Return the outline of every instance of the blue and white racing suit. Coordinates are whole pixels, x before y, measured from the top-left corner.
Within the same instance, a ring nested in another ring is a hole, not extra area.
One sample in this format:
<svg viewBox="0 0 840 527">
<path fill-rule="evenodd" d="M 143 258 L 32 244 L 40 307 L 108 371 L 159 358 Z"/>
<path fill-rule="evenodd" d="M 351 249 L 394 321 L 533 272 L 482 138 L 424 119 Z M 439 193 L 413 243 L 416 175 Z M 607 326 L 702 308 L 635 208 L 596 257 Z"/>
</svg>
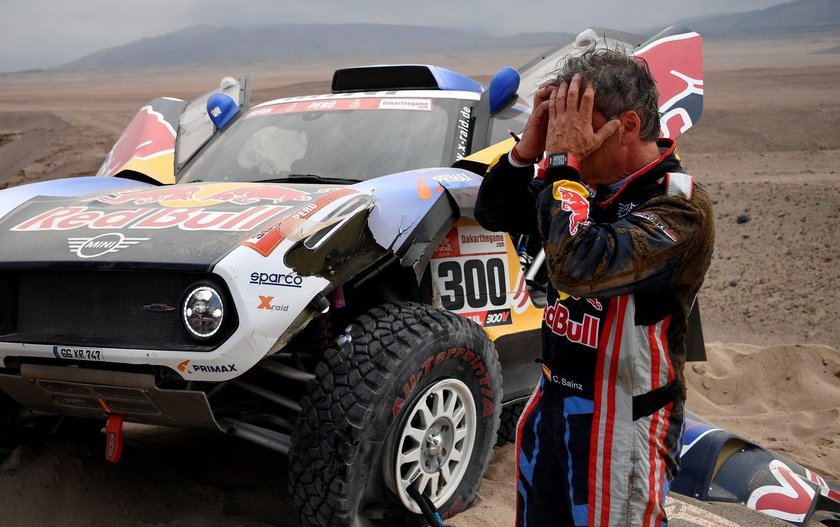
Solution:
<svg viewBox="0 0 840 527">
<path fill-rule="evenodd" d="M 714 229 L 709 195 L 683 172 L 671 140 L 660 140 L 660 158 L 623 181 L 619 188 L 590 188 L 580 182 L 576 170 L 566 167 L 549 172 L 544 180 L 534 179 L 532 167 L 516 168 L 505 155 L 492 164 L 480 189 L 475 216 L 486 229 L 519 233 L 540 233 L 550 278 L 542 328 L 543 374 L 520 419 L 517 432 L 517 526 L 530 527 L 565 525 L 584 526 L 658 526 L 668 524 L 663 505 L 670 481 L 677 473 L 684 418 L 685 383 L 683 375 L 687 318 L 711 260 Z"/>
</svg>

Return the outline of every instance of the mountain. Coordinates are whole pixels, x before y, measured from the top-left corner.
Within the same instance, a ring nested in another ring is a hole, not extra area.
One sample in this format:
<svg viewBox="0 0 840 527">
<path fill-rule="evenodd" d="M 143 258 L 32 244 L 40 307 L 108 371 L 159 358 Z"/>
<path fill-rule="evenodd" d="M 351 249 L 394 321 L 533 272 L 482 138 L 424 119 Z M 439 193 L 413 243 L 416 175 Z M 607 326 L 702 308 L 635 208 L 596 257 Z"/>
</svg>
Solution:
<svg viewBox="0 0 840 527">
<path fill-rule="evenodd" d="M 840 30 L 840 0 L 797 0 L 763 9 L 740 13 L 702 17 L 682 20 L 679 24 L 690 28 L 704 35 L 723 34 L 735 35 L 740 34 L 763 33 L 773 31 L 801 31 Z"/>
<path fill-rule="evenodd" d="M 537 33 L 503 37 L 494 37 L 474 31 L 428 27 L 371 24 L 311 25 L 277 24 L 273 25 L 229 27 L 192 26 L 161 36 L 139 40 L 122 46 L 101 50 L 59 67 L 64 70 L 105 69 L 150 66 L 173 66 L 234 61 L 267 61 L 274 62 L 331 57 L 385 55 L 413 55 L 444 51 L 544 45 L 548 47 L 573 37 L 569 33 Z"/>
<path fill-rule="evenodd" d="M 498 37 L 472 30 L 398 25 L 360 24 L 275 24 L 271 25 L 226 27 L 192 26 L 165 35 L 139 40 L 122 46 L 101 50 L 59 67 L 64 70 L 111 69 L 151 66 L 178 66 L 227 62 L 280 62 L 348 57 L 415 57 L 431 53 L 533 46 L 552 47 L 573 37 L 568 33 L 532 33 Z M 731 35 L 785 31 L 799 31 L 840 30 L 840 0 L 798 0 L 763 9 L 740 13 L 684 19 L 675 23 L 694 29 L 704 35 L 726 34 Z M 659 32 L 660 27 L 639 34 Z"/>
</svg>

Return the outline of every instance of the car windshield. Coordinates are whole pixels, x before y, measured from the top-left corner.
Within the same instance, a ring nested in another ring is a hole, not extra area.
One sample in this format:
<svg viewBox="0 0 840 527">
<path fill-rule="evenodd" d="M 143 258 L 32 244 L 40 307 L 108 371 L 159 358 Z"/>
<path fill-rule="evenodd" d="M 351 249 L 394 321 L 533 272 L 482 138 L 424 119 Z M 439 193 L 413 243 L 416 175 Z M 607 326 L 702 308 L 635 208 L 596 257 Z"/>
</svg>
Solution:
<svg viewBox="0 0 840 527">
<path fill-rule="evenodd" d="M 235 123 L 216 140 L 186 169 L 180 182 L 203 181 L 296 181 L 356 182 L 406 170 L 449 165 L 454 161 L 460 135 L 457 128 L 467 128 L 458 122 L 470 114 L 472 101 L 423 97 L 360 97 L 356 98 L 305 100 L 285 102 L 253 109 Z"/>
</svg>

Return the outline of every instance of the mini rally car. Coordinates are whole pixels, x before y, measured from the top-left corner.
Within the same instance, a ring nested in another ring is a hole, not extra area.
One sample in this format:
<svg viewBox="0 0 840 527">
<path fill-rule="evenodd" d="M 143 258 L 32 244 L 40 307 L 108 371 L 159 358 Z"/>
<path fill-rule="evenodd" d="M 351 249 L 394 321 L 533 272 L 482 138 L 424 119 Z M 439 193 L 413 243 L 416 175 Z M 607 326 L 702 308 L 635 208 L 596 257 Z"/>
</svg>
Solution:
<svg viewBox="0 0 840 527">
<path fill-rule="evenodd" d="M 421 507 L 449 516 L 466 507 L 475 495 L 504 415 L 501 437 L 510 439 L 518 402 L 529 394 L 541 373 L 537 363 L 545 281 L 538 241 L 509 233 L 486 232 L 471 217 L 485 163 L 512 144 L 509 131 L 523 129 L 535 87 L 564 54 L 595 45 L 618 46 L 646 58 L 660 84 L 663 133 L 673 138 L 692 126 L 702 111 L 702 66 L 698 34 L 671 28 L 651 39 L 602 30 L 588 30 L 520 70 L 502 69 L 487 88 L 467 77 L 435 66 L 403 65 L 348 68 L 334 72 L 331 94 L 281 99 L 250 107 L 250 78 L 225 78 L 219 88 L 191 102 L 162 97 L 141 108 L 111 151 L 96 176 L 32 184 L 0 192 L 0 419 L 7 434 L 33 411 L 107 421 L 107 456 L 115 462 L 121 453 L 121 424 L 126 421 L 219 430 L 290 455 L 290 492 L 304 525 L 393 525 L 420 521 Z M 716 436 L 709 433 L 691 442 L 691 454 L 706 453 L 681 476 L 685 489 L 721 475 L 703 472 L 725 448 L 696 446 Z M 702 337 L 696 324 L 690 347 L 702 355 Z M 597 329 L 570 321 L 581 334 L 597 336 Z"/>
</svg>

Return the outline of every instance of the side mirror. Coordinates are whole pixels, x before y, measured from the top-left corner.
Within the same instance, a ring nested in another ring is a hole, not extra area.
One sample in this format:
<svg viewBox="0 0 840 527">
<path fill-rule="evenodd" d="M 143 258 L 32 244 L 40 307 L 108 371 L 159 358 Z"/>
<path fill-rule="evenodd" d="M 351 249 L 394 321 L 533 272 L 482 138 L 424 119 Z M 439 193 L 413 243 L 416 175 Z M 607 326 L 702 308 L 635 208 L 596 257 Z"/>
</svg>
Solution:
<svg viewBox="0 0 840 527">
<path fill-rule="evenodd" d="M 515 96 L 520 84 L 520 76 L 516 69 L 509 67 L 504 67 L 497 72 L 491 80 L 488 88 L 489 94 L 490 115 L 494 114 L 505 106 Z"/>
<path fill-rule="evenodd" d="M 208 98 L 206 105 L 207 112 L 211 120 L 217 129 L 223 128 L 239 111 L 239 107 L 234 99 L 230 96 L 224 93 L 216 93 Z"/>
</svg>

